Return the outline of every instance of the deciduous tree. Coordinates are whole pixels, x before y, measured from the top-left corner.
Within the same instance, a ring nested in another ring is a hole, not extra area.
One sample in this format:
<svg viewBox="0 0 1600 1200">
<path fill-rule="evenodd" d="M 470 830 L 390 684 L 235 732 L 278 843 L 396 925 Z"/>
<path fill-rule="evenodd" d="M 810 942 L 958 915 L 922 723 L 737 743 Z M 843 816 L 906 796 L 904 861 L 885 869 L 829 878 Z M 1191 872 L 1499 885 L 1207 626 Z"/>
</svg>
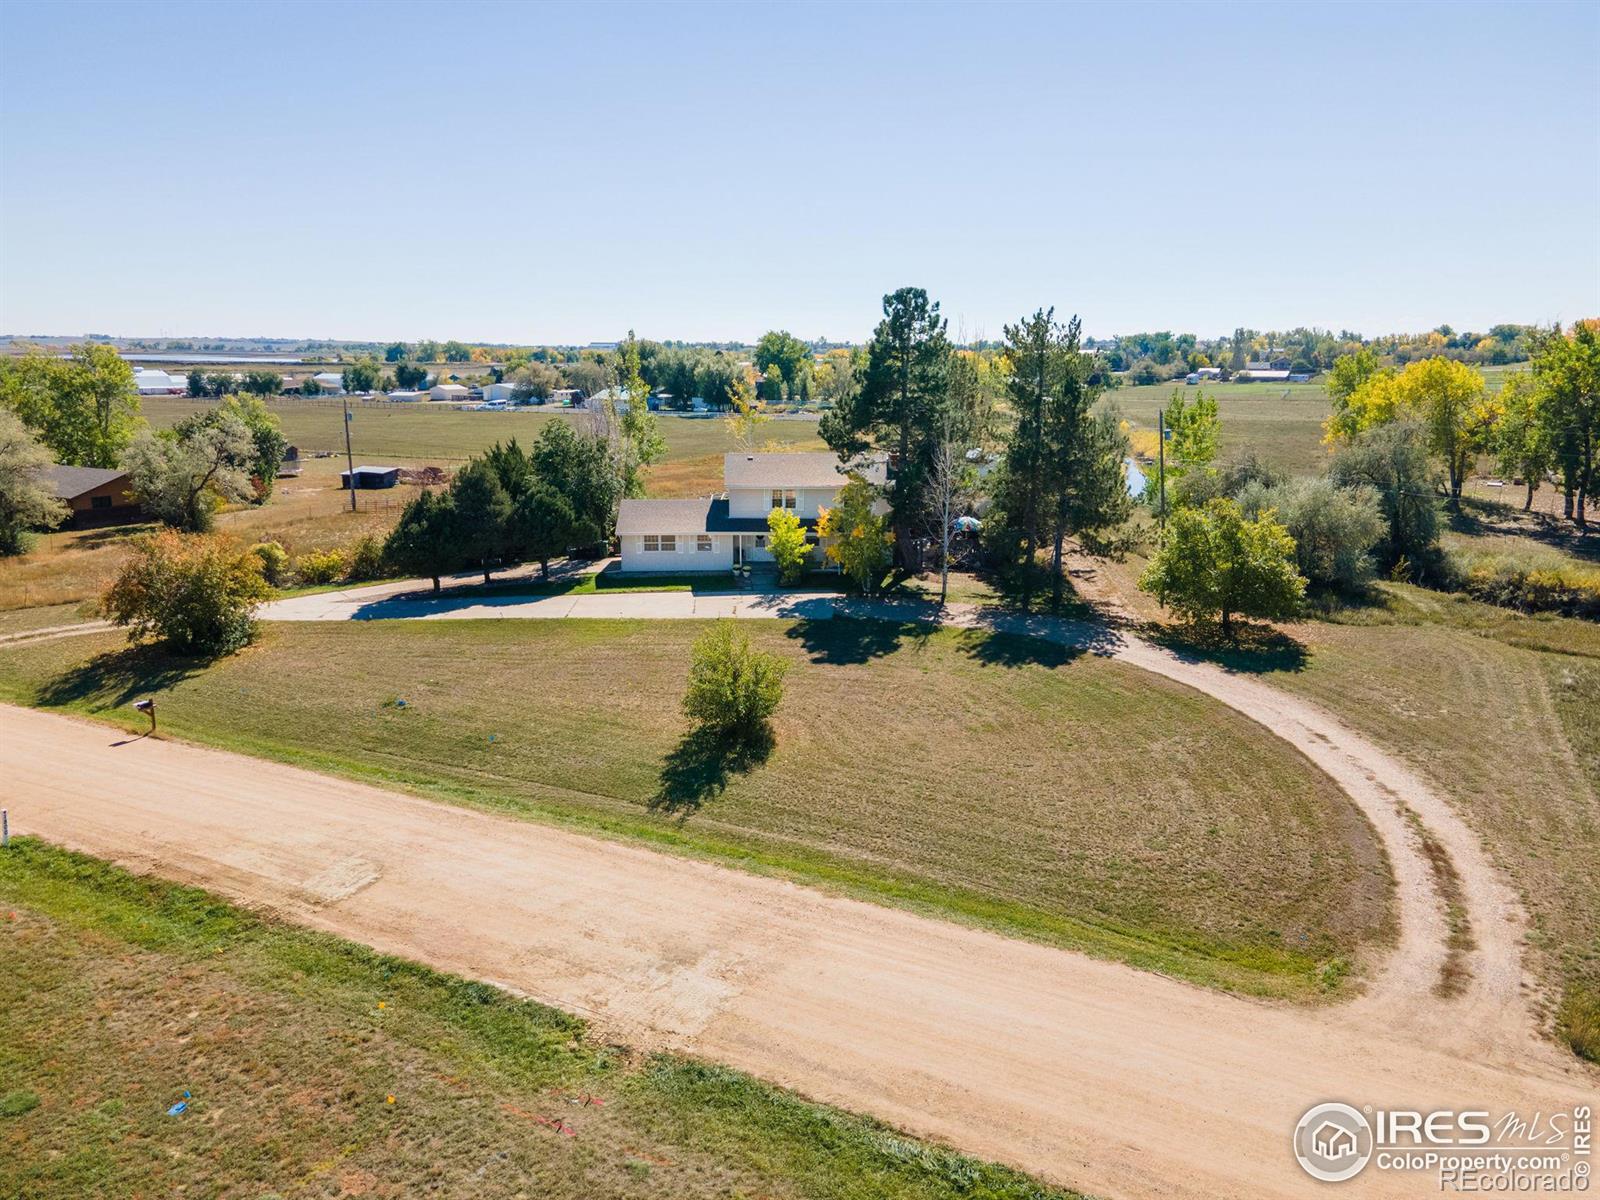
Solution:
<svg viewBox="0 0 1600 1200">
<path fill-rule="evenodd" d="M 28 550 L 31 530 L 54 527 L 67 517 L 68 509 L 41 476 L 41 471 L 51 463 L 50 455 L 17 416 L 0 408 L 0 556 L 18 555 Z"/>
<path fill-rule="evenodd" d="M 192 532 L 210 531 L 219 504 L 249 501 L 254 495 L 249 473 L 257 450 L 249 429 L 236 415 L 200 414 L 161 434 L 143 432 L 128 449 L 124 464 L 144 512 L 177 529 Z"/>
<path fill-rule="evenodd" d="M 225 538 L 167 530 L 135 539 L 131 555 L 102 599 L 102 612 L 114 623 L 128 628 L 130 642 L 151 636 L 178 654 L 212 656 L 231 653 L 249 642 L 255 634 L 254 608 L 271 593 L 262 575 L 261 560 L 248 549 Z"/>
<path fill-rule="evenodd" d="M 848 483 L 840 490 L 835 507 L 820 509 L 817 533 L 826 557 L 837 564 L 845 575 L 864 593 L 870 594 L 876 591 L 889 564 L 893 537 L 885 519 L 874 511 L 878 497 L 875 489 L 858 475 L 851 474 Z"/>
<path fill-rule="evenodd" d="M 1232 637 L 1234 618 L 1289 619 L 1299 612 L 1306 583 L 1295 567 L 1293 537 L 1268 513 L 1253 520 L 1246 519 L 1236 501 L 1218 498 L 1199 508 L 1177 509 L 1171 517 L 1164 542 L 1141 579 L 1140 588 L 1155 595 L 1164 606 L 1195 622 L 1218 618 L 1224 635 Z"/>
<path fill-rule="evenodd" d="M 803 576 L 809 554 L 805 529 L 798 516 L 790 510 L 775 508 L 767 515 L 768 532 L 767 547 L 771 553 L 779 571 L 781 581 L 786 585 L 797 584 Z"/>
</svg>

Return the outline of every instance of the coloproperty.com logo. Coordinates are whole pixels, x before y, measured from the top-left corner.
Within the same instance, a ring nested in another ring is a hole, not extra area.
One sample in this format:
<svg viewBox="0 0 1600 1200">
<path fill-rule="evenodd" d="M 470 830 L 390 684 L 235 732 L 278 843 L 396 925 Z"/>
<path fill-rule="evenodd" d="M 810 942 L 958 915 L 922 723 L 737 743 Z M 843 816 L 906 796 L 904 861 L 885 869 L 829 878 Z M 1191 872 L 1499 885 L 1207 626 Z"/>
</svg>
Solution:
<svg viewBox="0 0 1600 1200">
<path fill-rule="evenodd" d="M 1520 1114 L 1514 1111 L 1384 1109 L 1326 1101 L 1312 1106 L 1300 1118 L 1293 1135 L 1294 1156 L 1307 1174 L 1322 1182 L 1337 1183 L 1352 1179 L 1368 1169 L 1426 1173 L 1441 1191 L 1496 1194 L 1536 1193 L 1543 1194 L 1584 1193 L 1590 1190 L 1593 1143 L 1593 1112 L 1587 1104 L 1551 1113 Z"/>
</svg>

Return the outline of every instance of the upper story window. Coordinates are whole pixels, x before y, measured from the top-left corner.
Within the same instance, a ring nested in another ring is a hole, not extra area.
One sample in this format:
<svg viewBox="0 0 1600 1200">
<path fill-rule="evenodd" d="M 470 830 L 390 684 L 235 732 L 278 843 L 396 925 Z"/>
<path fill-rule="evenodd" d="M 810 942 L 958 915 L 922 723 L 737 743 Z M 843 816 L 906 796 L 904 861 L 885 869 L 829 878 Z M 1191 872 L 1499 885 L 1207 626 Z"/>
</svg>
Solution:
<svg viewBox="0 0 1600 1200">
<path fill-rule="evenodd" d="M 794 510 L 797 506 L 797 494 L 795 489 L 775 489 L 771 490 L 771 504 L 774 509 Z"/>
</svg>

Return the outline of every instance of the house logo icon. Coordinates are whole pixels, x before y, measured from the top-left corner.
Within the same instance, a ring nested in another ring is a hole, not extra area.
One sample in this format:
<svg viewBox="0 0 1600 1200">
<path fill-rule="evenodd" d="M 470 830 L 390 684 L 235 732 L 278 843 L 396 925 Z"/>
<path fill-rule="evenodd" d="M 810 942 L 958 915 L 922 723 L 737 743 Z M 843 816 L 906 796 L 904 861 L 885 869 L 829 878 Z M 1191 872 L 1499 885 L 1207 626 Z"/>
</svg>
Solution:
<svg viewBox="0 0 1600 1200">
<path fill-rule="evenodd" d="M 1339 1182 L 1352 1178 L 1365 1168 L 1373 1153 L 1374 1139 L 1370 1124 L 1363 1113 L 1348 1104 L 1330 1102 L 1313 1106 L 1300 1118 L 1294 1133 L 1293 1146 L 1296 1159 L 1307 1173 L 1320 1181 Z"/>
</svg>

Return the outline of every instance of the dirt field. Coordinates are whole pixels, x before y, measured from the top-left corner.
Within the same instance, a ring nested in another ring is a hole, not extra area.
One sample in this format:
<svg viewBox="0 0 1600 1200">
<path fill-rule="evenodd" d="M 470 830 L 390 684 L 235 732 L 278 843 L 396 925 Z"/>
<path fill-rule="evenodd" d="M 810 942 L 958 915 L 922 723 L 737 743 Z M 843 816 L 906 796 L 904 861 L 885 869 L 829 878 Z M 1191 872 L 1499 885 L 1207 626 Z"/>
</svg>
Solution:
<svg viewBox="0 0 1600 1200">
<path fill-rule="evenodd" d="M 1323 1188 L 1299 1172 L 1286 1148 L 1298 1112 L 1327 1096 L 1453 1104 L 1489 1096 L 1497 1106 L 1549 1112 L 1593 1093 L 1594 1083 L 1531 1036 L 1425 992 L 1342 1009 L 1298 1011 L 1227 997 L 1120 967 L 738 873 L 170 742 L 134 738 L 44 713 L 0 709 L 0 769 L 10 781 L 15 827 L 140 868 L 157 869 L 388 951 L 510 986 L 590 1018 L 636 1044 L 681 1047 L 1103 1196 L 1319 1196 Z M 1371 1172 L 1345 1188 L 1351 1196 L 1416 1195 L 1417 1180 Z"/>
</svg>

